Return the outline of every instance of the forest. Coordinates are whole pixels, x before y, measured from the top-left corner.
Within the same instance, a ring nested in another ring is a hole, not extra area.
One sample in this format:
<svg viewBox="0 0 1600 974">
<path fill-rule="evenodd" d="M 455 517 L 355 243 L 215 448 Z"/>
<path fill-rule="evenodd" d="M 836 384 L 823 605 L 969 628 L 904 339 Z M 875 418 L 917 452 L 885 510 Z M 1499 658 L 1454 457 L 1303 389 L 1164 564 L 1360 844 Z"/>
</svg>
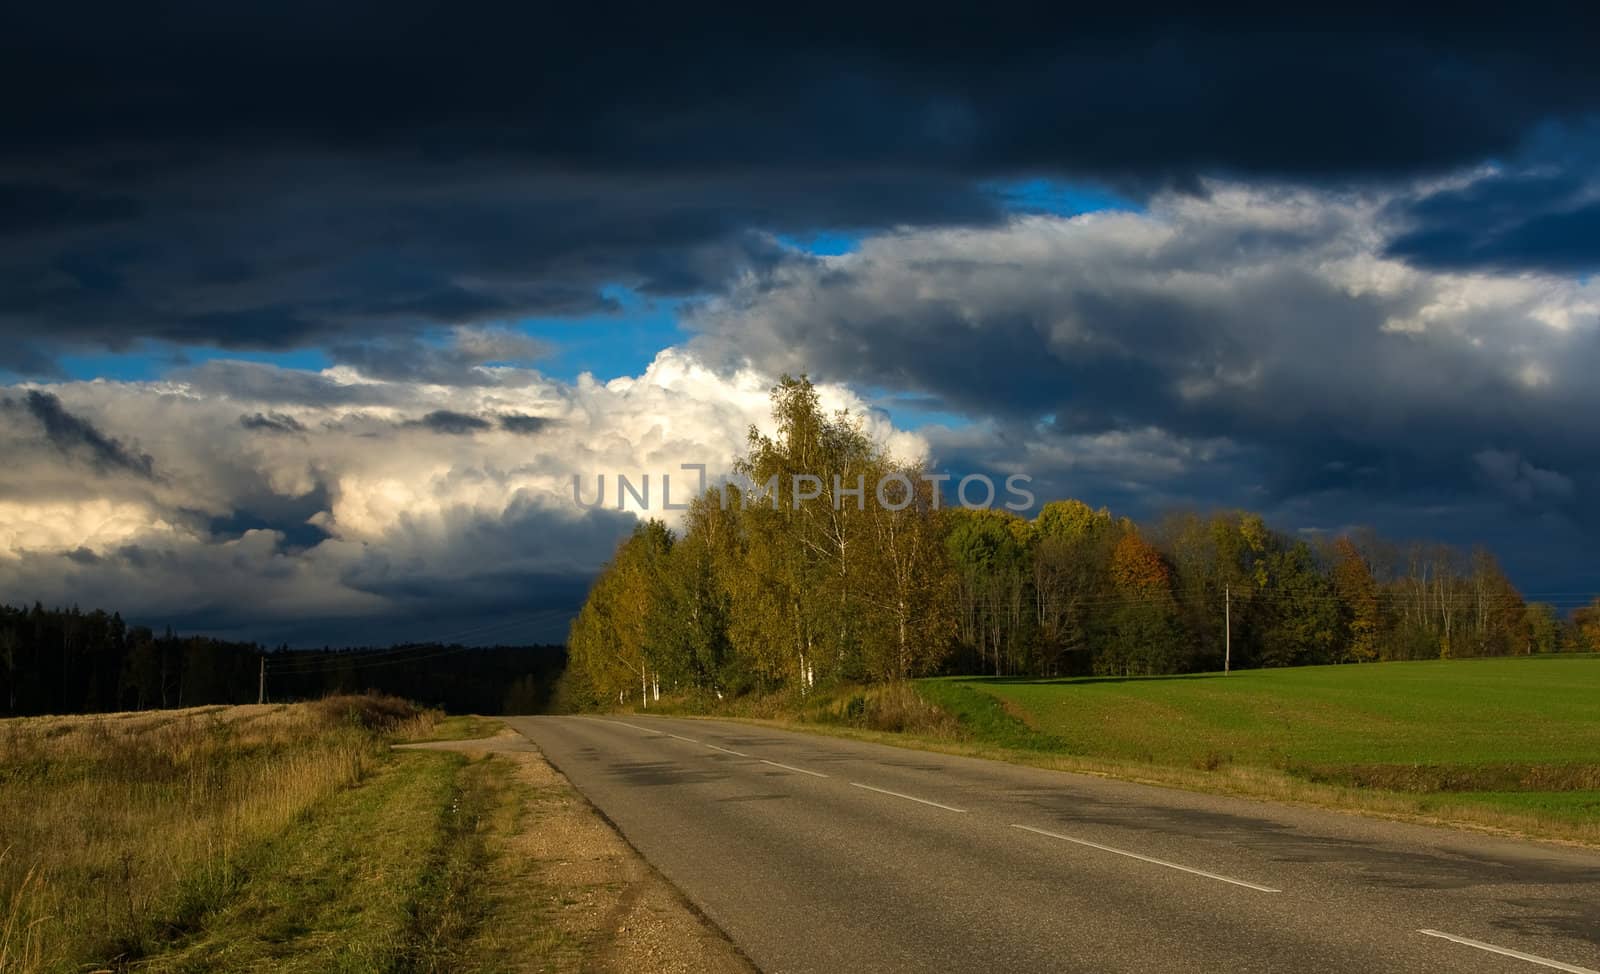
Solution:
<svg viewBox="0 0 1600 974">
<path fill-rule="evenodd" d="M 376 648 L 297 650 L 178 634 L 127 624 L 120 615 L 102 610 L 50 609 L 36 603 L 31 609 L 0 606 L 0 716 L 92 713 L 256 702 L 264 686 L 266 699 L 275 702 L 315 699 L 331 694 L 376 690 L 460 713 L 530 713 L 544 710 L 564 664 L 565 652 L 559 646 L 468 646 L 421 644 Z"/>
<path fill-rule="evenodd" d="M 809 380 L 786 377 L 772 391 L 775 437 L 752 429 L 734 483 L 712 488 L 691 503 L 677 531 L 654 519 L 639 525 L 601 572 L 571 629 L 564 695 L 578 706 L 649 704 L 668 694 L 730 695 L 794 690 L 802 695 L 839 682 L 884 682 L 937 673 L 1013 676 L 1152 675 L 1236 668 L 1600 651 L 1600 601 L 1526 601 L 1488 551 L 1421 542 L 1392 542 L 1366 530 L 1336 537 L 1290 536 L 1250 512 L 1176 512 L 1144 525 L 1074 500 L 1050 500 L 1030 520 L 1008 510 L 944 505 L 919 466 L 891 457 L 865 434 L 858 416 L 825 413 Z M 848 491 L 848 485 L 880 482 L 898 472 L 911 491 L 887 505 Z M 798 476 L 819 487 L 816 497 L 774 496 L 755 485 L 787 484 Z"/>
</svg>

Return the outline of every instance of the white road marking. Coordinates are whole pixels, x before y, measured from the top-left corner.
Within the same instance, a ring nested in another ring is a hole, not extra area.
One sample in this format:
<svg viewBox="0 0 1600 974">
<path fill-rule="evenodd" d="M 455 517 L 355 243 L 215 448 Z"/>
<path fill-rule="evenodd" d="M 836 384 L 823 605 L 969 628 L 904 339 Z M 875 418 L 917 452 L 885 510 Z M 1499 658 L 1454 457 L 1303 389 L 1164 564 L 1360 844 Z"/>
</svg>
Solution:
<svg viewBox="0 0 1600 974">
<path fill-rule="evenodd" d="M 617 720 L 607 722 L 620 724 L 645 733 L 656 734 L 662 733 L 653 729 L 643 727 L 623 721 Z"/>
<path fill-rule="evenodd" d="M 1475 940 L 1430 929 L 1421 929 L 1418 933 L 1497 954 L 1521 960 L 1546 967 L 1575 974 L 1600 974 L 1594 970 L 1541 957 Z"/>
<path fill-rule="evenodd" d="M 1280 890 L 1166 861 L 1094 842 L 1020 824 L 1012 824 L 1013 828 L 1097 849 L 1103 851 L 1170 868 L 1196 875 L 1262 892 L 1273 893 L 1282 892 Z"/>
<path fill-rule="evenodd" d="M 704 746 L 728 754 L 744 757 L 749 757 L 748 754 L 709 743 L 705 743 Z"/>
<path fill-rule="evenodd" d="M 958 813 L 965 813 L 966 810 L 905 794 L 856 782 L 849 782 L 852 786 L 886 795 L 908 800 Z"/>
<path fill-rule="evenodd" d="M 679 735 L 669 733 L 665 735 L 667 736 L 682 741 L 691 743 L 700 744 L 700 741 Z"/>
<path fill-rule="evenodd" d="M 762 763 L 790 771 L 822 778 L 828 778 L 829 776 L 823 773 L 792 766 L 765 759 L 760 759 Z"/>
</svg>

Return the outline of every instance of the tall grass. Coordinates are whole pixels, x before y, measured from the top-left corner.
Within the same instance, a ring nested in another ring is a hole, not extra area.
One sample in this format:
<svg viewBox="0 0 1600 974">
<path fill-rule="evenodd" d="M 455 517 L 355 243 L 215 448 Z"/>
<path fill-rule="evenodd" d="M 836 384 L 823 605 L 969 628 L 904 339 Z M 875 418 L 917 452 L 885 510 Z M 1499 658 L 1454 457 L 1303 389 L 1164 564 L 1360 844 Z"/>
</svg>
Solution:
<svg viewBox="0 0 1600 974">
<path fill-rule="evenodd" d="M 645 713 L 704 715 L 852 728 L 860 730 L 914 734 L 937 739 L 958 739 L 966 734 L 957 718 L 930 699 L 909 681 L 874 685 L 843 684 L 798 697 L 792 690 L 739 696 L 723 701 L 701 694 L 665 698 Z"/>
<path fill-rule="evenodd" d="M 4 974 L 75 970 L 86 962 L 124 964 L 143 954 L 150 944 L 190 928 L 238 888 L 240 856 L 254 844 L 282 831 L 329 794 L 357 782 L 375 765 L 387 734 L 421 732 L 435 717 L 393 697 L 335 697 L 309 704 L 249 706 L 64 718 L 30 718 L 0 722 L 0 925 L 0 971 Z"/>
</svg>

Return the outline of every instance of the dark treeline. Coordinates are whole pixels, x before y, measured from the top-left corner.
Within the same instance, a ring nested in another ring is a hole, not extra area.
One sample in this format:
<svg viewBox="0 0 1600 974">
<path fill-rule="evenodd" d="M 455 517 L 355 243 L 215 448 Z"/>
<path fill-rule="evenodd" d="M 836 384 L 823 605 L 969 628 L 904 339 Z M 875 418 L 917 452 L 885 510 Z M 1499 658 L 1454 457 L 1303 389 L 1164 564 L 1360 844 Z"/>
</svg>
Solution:
<svg viewBox="0 0 1600 974">
<path fill-rule="evenodd" d="M 1173 513 L 1146 527 L 1070 500 L 1047 503 L 1032 521 L 995 511 L 951 511 L 946 517 L 949 566 L 956 579 L 958 632 L 948 665 L 955 671 L 1001 675 L 1144 675 L 1222 669 L 1231 638 L 1232 666 L 1251 667 L 1514 655 L 1600 649 L 1600 607 L 1579 608 L 1569 619 L 1551 602 L 1527 602 L 1488 552 L 1421 543 L 1394 544 L 1369 532 L 1310 541 L 1273 530 L 1257 515 L 1245 512 Z"/>
<path fill-rule="evenodd" d="M 144 626 L 128 626 L 118 614 L 97 610 L 48 610 L 37 604 L 31 609 L 0 606 L 0 715 L 70 714 L 256 702 L 263 658 L 266 663 L 266 691 L 269 701 L 312 699 L 332 693 L 377 690 L 456 712 L 525 713 L 544 710 L 565 661 L 564 648 L 553 646 L 462 647 L 429 644 L 334 650 L 269 650 L 257 644 L 156 632 Z"/>
<path fill-rule="evenodd" d="M 537 714 L 550 709 L 552 696 L 566 663 L 565 647 L 544 645 L 472 647 L 415 644 L 387 648 L 276 652 L 268 656 L 268 696 L 272 699 L 309 699 L 332 693 L 377 690 L 456 713 L 499 714 Z"/>
<path fill-rule="evenodd" d="M 999 509 L 971 510 L 943 506 L 920 469 L 887 456 L 849 415 L 824 415 L 810 382 L 786 378 L 773 392 L 776 439 L 751 431 L 747 454 L 735 467 L 742 485 L 710 490 L 691 504 L 678 533 L 655 521 L 640 525 L 603 570 L 571 630 L 570 701 L 591 706 L 656 700 L 664 693 L 806 692 L 829 683 L 886 681 L 937 672 L 1009 675 L 1144 675 L 1222 669 L 1230 630 L 1232 666 L 1249 667 L 1600 650 L 1600 600 L 1566 616 L 1574 601 L 1528 603 L 1488 552 L 1421 543 L 1396 544 L 1367 532 L 1312 541 L 1275 531 L 1250 512 L 1176 513 L 1144 526 L 1073 500 L 1046 502 L 1031 520 Z M 876 483 L 890 483 L 884 503 L 874 496 Z"/>
</svg>

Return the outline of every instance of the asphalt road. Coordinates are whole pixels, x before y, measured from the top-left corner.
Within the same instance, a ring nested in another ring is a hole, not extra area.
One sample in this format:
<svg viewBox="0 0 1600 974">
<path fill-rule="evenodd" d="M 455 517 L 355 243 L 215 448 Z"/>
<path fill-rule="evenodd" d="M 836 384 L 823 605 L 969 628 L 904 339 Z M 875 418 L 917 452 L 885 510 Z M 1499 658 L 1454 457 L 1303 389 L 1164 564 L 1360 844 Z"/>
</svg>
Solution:
<svg viewBox="0 0 1600 974">
<path fill-rule="evenodd" d="M 724 722 L 627 716 L 510 718 L 635 847 L 767 972 L 959 971 L 1454 972 L 1600 972 L 1600 854 L 1265 803 L 1253 802 Z"/>
</svg>

